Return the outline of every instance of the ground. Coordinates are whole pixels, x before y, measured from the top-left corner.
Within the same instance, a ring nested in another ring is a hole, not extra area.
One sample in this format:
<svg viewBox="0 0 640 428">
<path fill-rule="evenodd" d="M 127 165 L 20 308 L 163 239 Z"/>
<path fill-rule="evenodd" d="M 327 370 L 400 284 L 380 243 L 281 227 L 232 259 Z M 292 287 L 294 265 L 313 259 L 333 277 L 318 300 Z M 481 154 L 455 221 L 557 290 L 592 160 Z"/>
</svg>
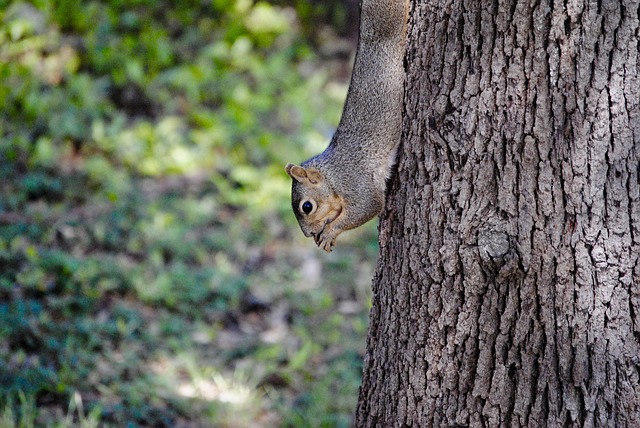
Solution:
<svg viewBox="0 0 640 428">
<path fill-rule="evenodd" d="M 170 7 L 162 2 L 141 1 L 130 7 L 116 1 L 100 3 L 75 1 L 72 9 L 65 3 L 14 3 L 0 14 L 0 95 L 6 107 L 0 115 L 0 420 L 2 426 L 313 426 L 350 426 L 361 373 L 372 272 L 377 254 L 375 223 L 340 237 L 337 249 L 328 256 L 303 237 L 290 210 L 289 181 L 282 166 L 289 161 L 298 162 L 322 150 L 336 124 L 346 89 L 345 59 L 324 61 L 300 38 L 296 9 L 262 3 L 233 1 Z"/>
</svg>

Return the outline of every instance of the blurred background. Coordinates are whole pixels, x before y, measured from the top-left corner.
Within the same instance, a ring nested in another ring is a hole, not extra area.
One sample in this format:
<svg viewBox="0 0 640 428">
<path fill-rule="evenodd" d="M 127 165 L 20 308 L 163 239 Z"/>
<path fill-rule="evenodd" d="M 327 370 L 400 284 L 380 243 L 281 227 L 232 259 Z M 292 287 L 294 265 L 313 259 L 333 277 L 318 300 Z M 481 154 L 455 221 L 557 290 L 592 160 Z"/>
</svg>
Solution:
<svg viewBox="0 0 640 428">
<path fill-rule="evenodd" d="M 341 236 L 335 252 L 326 255 L 301 234 L 291 210 L 286 162 L 300 162 L 323 150 L 336 127 L 346 93 L 357 35 L 357 1 L 253 0 L 64 0 L 0 1 L 0 427 L 55 426 L 350 427 L 360 380 L 370 298 L 370 282 L 377 255 L 376 223 Z"/>
</svg>

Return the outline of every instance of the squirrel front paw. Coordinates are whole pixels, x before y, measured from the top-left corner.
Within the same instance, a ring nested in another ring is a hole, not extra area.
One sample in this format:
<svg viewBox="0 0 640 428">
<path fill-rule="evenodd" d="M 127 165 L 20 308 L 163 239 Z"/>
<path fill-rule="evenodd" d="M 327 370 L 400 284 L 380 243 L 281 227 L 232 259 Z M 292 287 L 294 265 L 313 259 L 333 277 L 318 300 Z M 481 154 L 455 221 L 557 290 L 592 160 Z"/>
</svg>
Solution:
<svg viewBox="0 0 640 428">
<path fill-rule="evenodd" d="M 314 240 L 317 246 L 321 249 L 327 252 L 331 252 L 333 247 L 335 244 L 336 238 L 340 231 L 335 231 L 331 228 L 329 223 L 318 235 L 314 235 Z"/>
<path fill-rule="evenodd" d="M 323 233 L 314 237 L 315 242 L 318 247 L 323 250 L 327 252 L 331 252 L 333 247 L 335 243 L 335 237 L 331 236 L 327 236 L 327 235 Z"/>
</svg>

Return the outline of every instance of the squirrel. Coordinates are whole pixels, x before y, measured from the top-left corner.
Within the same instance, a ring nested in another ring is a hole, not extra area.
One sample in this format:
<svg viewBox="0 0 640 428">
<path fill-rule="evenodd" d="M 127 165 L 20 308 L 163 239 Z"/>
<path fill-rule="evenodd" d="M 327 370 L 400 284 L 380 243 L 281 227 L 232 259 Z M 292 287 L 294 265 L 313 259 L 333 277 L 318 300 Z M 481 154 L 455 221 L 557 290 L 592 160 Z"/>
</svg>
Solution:
<svg viewBox="0 0 640 428">
<path fill-rule="evenodd" d="M 292 180 L 292 208 L 304 235 L 313 238 L 318 247 L 328 252 L 332 250 L 337 236 L 344 231 L 358 227 L 379 214 L 384 206 L 387 181 L 391 174 L 401 136 L 402 126 L 402 109 L 404 93 L 404 58 L 407 33 L 408 0 L 361 0 L 359 37 L 351 80 L 339 125 L 326 150 L 298 166 L 290 163 L 284 168 Z"/>
</svg>

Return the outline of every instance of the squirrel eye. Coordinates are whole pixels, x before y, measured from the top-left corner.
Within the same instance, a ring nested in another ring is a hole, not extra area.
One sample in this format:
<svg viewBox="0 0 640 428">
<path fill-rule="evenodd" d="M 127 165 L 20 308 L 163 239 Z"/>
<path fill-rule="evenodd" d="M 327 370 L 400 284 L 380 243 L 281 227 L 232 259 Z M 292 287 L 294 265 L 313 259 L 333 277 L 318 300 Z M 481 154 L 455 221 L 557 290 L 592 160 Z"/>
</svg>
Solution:
<svg viewBox="0 0 640 428">
<path fill-rule="evenodd" d="M 302 209 L 305 214 L 309 214 L 313 209 L 313 204 L 309 201 L 305 201 L 302 205 Z"/>
</svg>

